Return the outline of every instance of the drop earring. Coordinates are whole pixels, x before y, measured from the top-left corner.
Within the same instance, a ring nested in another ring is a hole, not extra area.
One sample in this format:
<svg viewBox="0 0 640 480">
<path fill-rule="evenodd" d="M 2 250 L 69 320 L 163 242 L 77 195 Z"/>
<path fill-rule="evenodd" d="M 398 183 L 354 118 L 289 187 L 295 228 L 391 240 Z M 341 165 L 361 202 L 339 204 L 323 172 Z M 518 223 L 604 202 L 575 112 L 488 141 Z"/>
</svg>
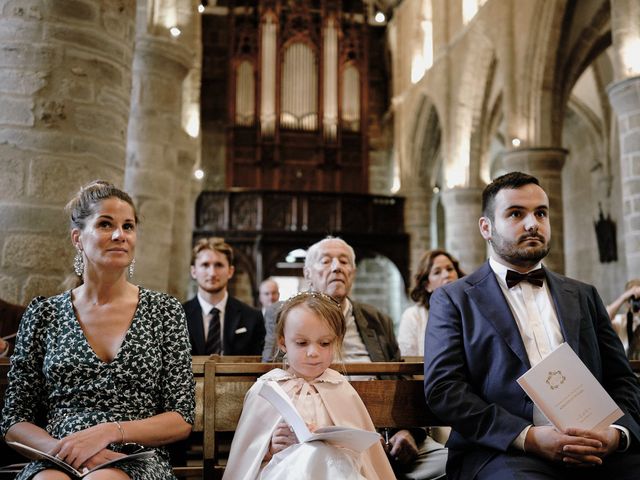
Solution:
<svg viewBox="0 0 640 480">
<path fill-rule="evenodd" d="M 129 278 L 132 278 L 134 274 L 135 262 L 136 262 L 135 258 L 134 258 L 128 267 L 128 272 Z"/>
<path fill-rule="evenodd" d="M 84 265 L 82 253 L 80 249 L 81 248 L 76 247 L 76 254 L 74 258 L 73 267 L 75 272 L 78 277 L 82 277 L 84 269 Z"/>
</svg>

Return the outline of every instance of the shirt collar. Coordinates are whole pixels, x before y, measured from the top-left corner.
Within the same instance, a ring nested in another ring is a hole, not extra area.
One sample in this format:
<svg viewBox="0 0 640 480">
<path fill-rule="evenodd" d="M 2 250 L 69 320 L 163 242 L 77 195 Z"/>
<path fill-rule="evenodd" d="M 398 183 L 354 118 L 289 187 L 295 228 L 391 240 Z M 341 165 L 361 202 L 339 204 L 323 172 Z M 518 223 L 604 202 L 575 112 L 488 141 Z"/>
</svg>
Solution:
<svg viewBox="0 0 640 480">
<path fill-rule="evenodd" d="M 337 384 L 341 383 L 345 379 L 342 375 L 332 369 L 328 368 L 319 376 L 308 383 L 328 383 Z M 279 382 L 281 381 L 294 380 L 300 380 L 305 381 L 300 377 L 296 376 L 295 374 L 288 371 L 281 370 L 273 379 Z"/>
<path fill-rule="evenodd" d="M 228 298 L 228 292 L 225 292 L 223 299 L 218 303 L 214 305 L 205 300 L 202 295 L 198 291 L 197 297 L 202 310 L 207 315 L 214 307 L 218 309 L 222 315 L 224 313 Z"/>
<path fill-rule="evenodd" d="M 347 319 L 351 316 L 353 315 L 353 307 L 348 297 L 345 297 L 342 307 L 342 312 L 345 319 Z"/>
</svg>

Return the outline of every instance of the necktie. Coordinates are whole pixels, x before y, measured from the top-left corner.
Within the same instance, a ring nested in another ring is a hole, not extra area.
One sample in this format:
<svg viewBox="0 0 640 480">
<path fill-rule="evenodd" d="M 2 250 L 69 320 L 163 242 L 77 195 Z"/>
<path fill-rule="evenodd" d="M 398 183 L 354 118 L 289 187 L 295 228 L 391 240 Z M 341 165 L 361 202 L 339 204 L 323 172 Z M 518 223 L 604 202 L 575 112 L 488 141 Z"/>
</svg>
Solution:
<svg viewBox="0 0 640 480">
<path fill-rule="evenodd" d="M 524 274 L 520 273 L 513 270 L 507 270 L 506 279 L 507 288 L 511 288 L 516 285 L 522 281 L 526 281 L 536 286 L 541 287 L 543 286 L 543 282 L 545 278 L 544 269 L 540 268 Z"/>
<path fill-rule="evenodd" d="M 215 354 L 219 354 L 221 351 L 221 339 L 220 316 L 220 312 L 217 308 L 213 308 L 210 312 L 212 316 L 209 324 L 206 343 L 205 346 L 205 351 L 207 355 Z"/>
</svg>

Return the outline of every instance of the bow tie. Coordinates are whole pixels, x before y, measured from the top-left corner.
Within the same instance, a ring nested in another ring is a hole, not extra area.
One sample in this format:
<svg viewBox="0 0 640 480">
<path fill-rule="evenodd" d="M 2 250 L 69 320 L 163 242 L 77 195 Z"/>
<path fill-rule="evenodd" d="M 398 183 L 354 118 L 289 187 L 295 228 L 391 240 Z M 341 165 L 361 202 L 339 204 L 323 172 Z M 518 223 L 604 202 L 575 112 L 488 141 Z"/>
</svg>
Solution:
<svg viewBox="0 0 640 480">
<path fill-rule="evenodd" d="M 543 286 L 543 282 L 545 278 L 544 269 L 540 268 L 524 274 L 520 273 L 513 270 L 507 270 L 506 279 L 507 288 L 511 288 L 516 285 L 522 281 L 526 281 L 536 286 L 541 287 Z"/>
</svg>

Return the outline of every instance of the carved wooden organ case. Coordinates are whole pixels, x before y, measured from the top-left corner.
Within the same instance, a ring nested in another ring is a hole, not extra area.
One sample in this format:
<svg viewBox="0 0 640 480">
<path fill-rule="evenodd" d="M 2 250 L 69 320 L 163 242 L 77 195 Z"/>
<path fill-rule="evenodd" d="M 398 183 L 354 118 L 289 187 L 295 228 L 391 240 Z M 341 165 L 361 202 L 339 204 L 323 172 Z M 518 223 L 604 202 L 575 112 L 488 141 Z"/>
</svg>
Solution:
<svg viewBox="0 0 640 480">
<path fill-rule="evenodd" d="M 229 56 L 231 64 L 228 89 L 227 170 L 227 188 L 242 187 L 254 189 L 367 193 L 368 187 L 367 100 L 368 96 L 367 21 L 363 2 L 359 0 L 268 0 L 245 2 L 239 1 L 231 2 Z"/>
</svg>

